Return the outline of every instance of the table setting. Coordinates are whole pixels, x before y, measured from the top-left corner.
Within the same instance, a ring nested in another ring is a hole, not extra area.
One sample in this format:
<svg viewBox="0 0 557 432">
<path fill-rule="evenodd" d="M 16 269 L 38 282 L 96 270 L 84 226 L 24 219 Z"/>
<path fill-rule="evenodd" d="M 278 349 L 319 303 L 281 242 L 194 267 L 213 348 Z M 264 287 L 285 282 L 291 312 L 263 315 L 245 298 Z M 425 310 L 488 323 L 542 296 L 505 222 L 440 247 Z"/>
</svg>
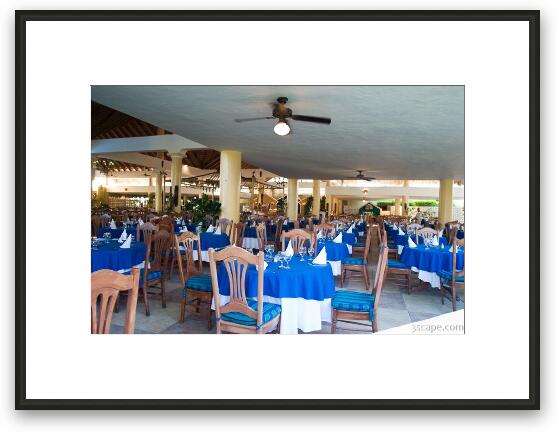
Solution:
<svg viewBox="0 0 557 432">
<path fill-rule="evenodd" d="M 123 273 L 129 270 L 133 267 L 142 267 L 145 258 L 146 250 L 146 246 L 144 243 L 135 241 L 134 236 L 130 235 L 122 241 L 123 233 L 119 239 L 114 239 L 110 237 L 110 233 L 105 233 L 104 238 L 93 238 L 91 242 L 91 272 L 103 269 L 107 269 L 116 271 Z"/>
</svg>

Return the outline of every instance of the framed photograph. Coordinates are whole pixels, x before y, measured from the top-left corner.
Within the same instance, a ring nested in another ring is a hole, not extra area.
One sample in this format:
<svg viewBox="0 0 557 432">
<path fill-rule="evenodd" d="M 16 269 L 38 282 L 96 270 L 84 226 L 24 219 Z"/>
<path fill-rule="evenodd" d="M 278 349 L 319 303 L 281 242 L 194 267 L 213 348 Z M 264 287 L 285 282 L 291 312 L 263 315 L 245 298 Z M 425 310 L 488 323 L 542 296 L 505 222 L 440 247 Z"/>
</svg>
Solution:
<svg viewBox="0 0 557 432">
<path fill-rule="evenodd" d="M 16 11 L 16 378 L 16 409 L 539 409 L 539 147 L 539 11 Z"/>
</svg>

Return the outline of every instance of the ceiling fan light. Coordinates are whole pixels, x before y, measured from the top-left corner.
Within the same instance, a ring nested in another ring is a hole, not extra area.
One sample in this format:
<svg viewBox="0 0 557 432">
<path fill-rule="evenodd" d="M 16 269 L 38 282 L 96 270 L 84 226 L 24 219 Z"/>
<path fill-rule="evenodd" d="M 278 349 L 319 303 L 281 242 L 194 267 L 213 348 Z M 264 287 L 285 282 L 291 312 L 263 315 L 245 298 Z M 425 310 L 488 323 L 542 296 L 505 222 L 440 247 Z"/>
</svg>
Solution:
<svg viewBox="0 0 557 432">
<path fill-rule="evenodd" d="M 289 134 L 290 130 L 290 129 L 289 125 L 285 122 L 284 121 L 280 121 L 274 126 L 274 131 L 277 135 L 282 136 Z"/>
</svg>

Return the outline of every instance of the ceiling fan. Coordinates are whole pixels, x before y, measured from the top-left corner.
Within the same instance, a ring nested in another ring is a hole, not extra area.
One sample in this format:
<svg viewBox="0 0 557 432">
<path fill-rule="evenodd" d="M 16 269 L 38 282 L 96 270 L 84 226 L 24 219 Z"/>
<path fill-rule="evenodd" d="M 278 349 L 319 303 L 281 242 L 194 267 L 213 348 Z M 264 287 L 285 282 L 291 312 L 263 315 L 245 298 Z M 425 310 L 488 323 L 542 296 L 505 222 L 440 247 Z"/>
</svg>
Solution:
<svg viewBox="0 0 557 432">
<path fill-rule="evenodd" d="M 291 129 L 288 123 L 288 119 L 299 121 L 303 121 L 324 124 L 330 124 L 331 120 L 330 118 L 293 114 L 292 110 L 287 107 L 288 98 L 282 96 L 277 98 L 277 102 L 272 104 L 273 109 L 272 116 L 252 118 L 234 119 L 238 123 L 242 122 L 267 119 L 278 119 L 278 121 L 274 128 L 274 131 L 277 135 L 284 136 L 290 133 Z"/>
<path fill-rule="evenodd" d="M 362 180 L 371 181 L 376 179 L 375 177 L 367 176 L 366 176 L 363 174 L 364 170 L 356 170 L 358 174 L 356 176 L 352 177 L 347 177 L 344 179 L 351 179 Z"/>
</svg>

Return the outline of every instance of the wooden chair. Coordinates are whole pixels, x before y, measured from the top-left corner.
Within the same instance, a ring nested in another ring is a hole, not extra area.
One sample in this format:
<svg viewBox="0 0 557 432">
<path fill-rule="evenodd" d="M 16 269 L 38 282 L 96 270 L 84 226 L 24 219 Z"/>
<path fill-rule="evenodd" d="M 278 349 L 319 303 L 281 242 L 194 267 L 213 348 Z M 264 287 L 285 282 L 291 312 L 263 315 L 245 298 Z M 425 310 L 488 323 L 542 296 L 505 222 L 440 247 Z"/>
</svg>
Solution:
<svg viewBox="0 0 557 432">
<path fill-rule="evenodd" d="M 209 258 L 215 308 L 217 334 L 224 332 L 236 333 L 263 334 L 273 331 L 280 332 L 281 305 L 263 302 L 264 264 L 264 254 L 260 251 L 256 256 L 238 247 L 230 246 L 216 253 L 213 248 L 209 248 Z M 230 301 L 225 305 L 221 306 L 216 261 L 220 261 L 226 270 L 230 286 Z M 245 288 L 246 274 L 249 264 L 257 265 L 257 300 L 251 300 L 246 298 Z"/>
<path fill-rule="evenodd" d="M 130 276 L 125 276 L 115 271 L 109 270 L 99 270 L 91 274 L 91 334 L 109 334 L 112 315 L 120 293 L 124 292 L 128 292 L 124 333 L 133 335 L 135 327 L 136 309 L 138 296 L 139 280 L 139 269 L 132 269 Z"/>
<path fill-rule="evenodd" d="M 213 297 L 213 292 L 210 275 L 202 275 L 202 268 L 201 248 L 199 238 L 196 234 L 189 232 L 185 232 L 179 236 L 175 236 L 175 247 L 180 253 L 178 263 L 179 274 L 182 287 L 182 297 L 180 313 L 180 322 L 185 322 L 186 307 L 190 306 L 194 308 L 197 314 L 200 314 L 202 305 L 207 312 L 208 329 L 211 330 L 212 326 L 212 321 L 211 317 L 212 313 L 211 308 Z M 197 250 L 197 260 L 194 255 L 194 250 Z"/>
<path fill-rule="evenodd" d="M 91 236 L 93 237 L 97 237 L 99 233 L 101 226 L 101 217 L 98 215 L 93 215 L 91 218 Z"/>
<path fill-rule="evenodd" d="M 369 288 L 369 278 L 367 268 L 367 258 L 369 254 L 370 247 L 371 241 L 371 237 L 372 236 L 368 235 L 365 242 L 363 254 L 361 257 L 347 257 L 342 260 L 341 267 L 341 289 L 343 286 L 343 284 L 346 273 L 346 271 L 357 272 L 362 274 L 364 281 L 366 290 L 370 289 Z M 370 229 L 368 229 L 369 234 Z"/>
<path fill-rule="evenodd" d="M 137 225 L 137 241 L 141 241 L 145 242 L 145 240 L 147 236 L 151 236 L 156 232 L 157 228 L 156 226 L 149 222 L 142 224 L 141 226 Z"/>
<path fill-rule="evenodd" d="M 258 249 L 261 251 L 265 250 L 265 246 L 268 244 L 267 239 L 266 227 L 264 223 L 261 223 L 256 226 L 256 236 L 258 245 Z"/>
<path fill-rule="evenodd" d="M 394 275 L 399 276 L 403 276 L 406 283 L 408 294 L 411 294 L 411 267 L 407 266 L 402 262 L 398 260 L 394 260 L 388 259 L 386 265 L 386 279 Z M 383 238 L 383 245 L 388 251 L 388 247 L 386 243 L 386 235 Z M 391 278 L 399 283 L 400 278 Z"/>
<path fill-rule="evenodd" d="M 332 318 L 331 333 L 336 333 L 338 320 L 371 320 L 372 332 L 377 332 L 378 328 L 377 323 L 377 317 L 378 307 L 384 279 L 388 252 L 385 245 L 380 246 L 378 261 L 373 290 L 369 293 L 363 292 L 343 290 L 337 290 L 332 300 Z"/>
<path fill-rule="evenodd" d="M 422 237 L 424 241 L 429 239 L 433 239 L 434 237 L 438 235 L 438 232 L 434 229 L 426 227 L 427 228 L 423 228 L 416 230 L 415 234 L 415 238 L 416 244 L 419 244 L 419 238 Z"/>
<path fill-rule="evenodd" d="M 330 235 L 334 237 L 336 233 L 336 228 L 334 224 L 325 222 L 317 226 L 317 231 L 322 231 L 323 235 L 325 236 Z"/>
<path fill-rule="evenodd" d="M 452 303 L 453 311 L 456 311 L 456 288 L 460 288 L 464 289 L 465 282 L 464 277 L 464 267 L 458 271 L 456 270 L 457 247 L 460 246 L 464 247 L 464 239 L 459 240 L 455 238 L 452 243 L 453 252 L 452 253 L 452 272 L 444 271 L 437 273 L 441 280 L 441 286 L 440 290 L 441 298 L 441 303 L 444 304 L 445 291 L 450 289 L 452 297 Z"/>
<path fill-rule="evenodd" d="M 279 219 L 277 222 L 275 234 L 274 238 L 275 250 L 276 251 L 280 250 L 282 232 L 282 228 L 284 223 L 284 219 Z"/>
<path fill-rule="evenodd" d="M 370 245 L 371 243 L 371 236 L 372 228 L 373 227 L 369 226 L 366 231 L 366 237 L 365 237 L 363 242 L 361 242 L 357 241 L 352 247 L 352 256 L 360 256 L 366 258 L 369 256 L 365 254 L 366 249 L 366 245 L 369 239 Z M 372 247 L 368 248 L 368 254 L 371 249 L 370 248 Z"/>
<path fill-rule="evenodd" d="M 287 232 L 282 233 L 281 240 L 282 251 L 286 251 L 286 239 L 289 239 L 292 244 L 293 249 L 295 254 L 299 254 L 301 247 L 305 245 L 315 251 L 316 236 L 313 232 L 311 233 L 303 229 L 294 229 Z"/>
<path fill-rule="evenodd" d="M 221 227 L 221 231 L 223 234 L 227 234 L 230 238 L 231 237 L 233 225 L 233 221 L 226 218 L 219 218 L 217 222 L 217 227 L 219 226 Z"/>
<path fill-rule="evenodd" d="M 145 315 L 150 316 L 149 298 L 149 294 L 154 295 L 160 295 L 162 307 L 166 309 L 166 299 L 164 281 L 164 270 L 166 266 L 169 254 L 170 238 L 170 234 L 165 231 L 160 231 L 153 234 L 146 234 L 145 240 L 146 248 L 144 267 L 141 272 L 140 287 L 142 293 L 142 297 L 145 307 Z M 157 289 L 157 292 L 149 292 L 149 288 Z M 129 271 L 123 274 L 129 274 Z"/>
<path fill-rule="evenodd" d="M 245 231 L 245 226 L 247 225 L 241 222 L 237 222 L 239 223 L 234 224 L 232 233 L 231 244 L 235 245 L 239 247 L 243 247 L 243 242 Z"/>
</svg>

